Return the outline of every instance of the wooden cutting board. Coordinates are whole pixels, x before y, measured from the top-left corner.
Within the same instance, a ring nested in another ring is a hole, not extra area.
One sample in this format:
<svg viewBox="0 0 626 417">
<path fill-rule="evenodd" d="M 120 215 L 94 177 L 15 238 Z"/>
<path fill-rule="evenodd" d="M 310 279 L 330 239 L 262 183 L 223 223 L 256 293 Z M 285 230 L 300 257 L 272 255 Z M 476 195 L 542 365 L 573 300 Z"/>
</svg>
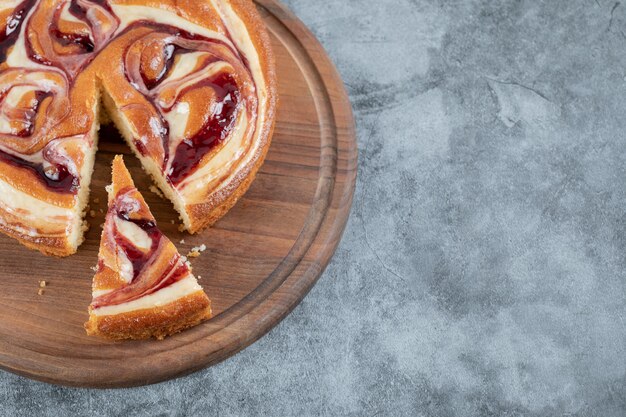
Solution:
<svg viewBox="0 0 626 417">
<path fill-rule="evenodd" d="M 96 217 L 87 216 L 92 227 L 77 254 L 65 259 L 50 258 L 28 250 L 7 237 L 0 238 L 0 368 L 28 377 L 57 384 L 86 387 L 121 387 L 149 384 L 183 375 L 226 359 L 257 340 L 287 315 L 309 291 L 328 263 L 336 248 L 349 215 L 354 190 L 357 162 L 354 123 L 349 102 L 339 75 L 316 39 L 297 18 L 276 0 L 257 0 L 258 7 L 270 31 L 277 62 L 280 102 L 276 127 L 268 157 L 252 187 L 231 211 L 214 227 L 194 236 L 177 231 L 175 212 L 170 204 L 149 191 L 150 181 L 133 155 L 125 158 L 138 187 L 142 191 L 162 229 L 184 254 L 193 246 L 205 244 L 208 248 L 200 257 L 192 260 L 194 271 L 213 302 L 215 317 L 195 328 L 162 341 L 112 342 L 86 336 L 83 325 L 87 318 L 91 282 L 106 205 L 105 187 L 110 181 L 110 163 L 115 153 L 131 154 L 113 129 L 103 129 L 92 186 L 91 207 Z M 40 279 L 48 282 L 43 295 L 38 295 Z"/>
</svg>

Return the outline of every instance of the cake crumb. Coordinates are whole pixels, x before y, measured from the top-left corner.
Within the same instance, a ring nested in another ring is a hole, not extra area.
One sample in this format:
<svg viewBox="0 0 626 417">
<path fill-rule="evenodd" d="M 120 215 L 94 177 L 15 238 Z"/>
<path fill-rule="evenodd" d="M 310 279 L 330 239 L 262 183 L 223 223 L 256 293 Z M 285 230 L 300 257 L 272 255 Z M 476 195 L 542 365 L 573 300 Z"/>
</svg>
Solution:
<svg viewBox="0 0 626 417">
<path fill-rule="evenodd" d="M 90 217 L 95 218 L 96 214 L 97 213 L 93 210 L 90 210 L 89 213 Z"/>
<path fill-rule="evenodd" d="M 199 280 L 202 279 L 202 278 L 199 274 L 196 278 Z"/>
<path fill-rule="evenodd" d="M 94 203 L 99 203 L 100 201 L 100 199 L 96 197 L 95 199 L 94 197 Z"/>
<path fill-rule="evenodd" d="M 195 258 L 200 256 L 201 252 L 205 251 L 206 250 L 206 246 L 207 245 L 203 244 L 202 245 L 194 247 L 190 250 L 187 256 Z"/>
<path fill-rule="evenodd" d="M 163 193 L 162 193 L 160 189 L 153 185 L 152 184 L 149 188 L 149 190 L 158 196 L 163 199 L 165 199 L 165 197 Z"/>
<path fill-rule="evenodd" d="M 175 221 L 173 219 L 169 222 L 171 222 L 171 224 L 175 224 Z"/>
<path fill-rule="evenodd" d="M 179 243 L 181 244 L 185 244 L 185 240 L 183 239 L 181 239 Z"/>
<path fill-rule="evenodd" d="M 100 208 L 99 211 L 102 215 L 104 213 L 102 208 Z"/>
<path fill-rule="evenodd" d="M 204 252 L 207 248 L 205 244 L 202 244 L 198 246 L 192 248 L 191 251 L 200 252 Z"/>
<path fill-rule="evenodd" d="M 38 293 L 39 297 L 40 296 L 44 294 L 44 290 L 41 288 L 39 288 Z"/>
<path fill-rule="evenodd" d="M 186 256 L 181 256 L 181 259 L 186 265 L 190 270 L 192 268 L 191 264 L 188 260 Z"/>
<path fill-rule="evenodd" d="M 40 282 L 39 280 L 39 287 L 42 288 L 46 287 L 47 284 L 45 280 L 41 280 Z"/>
<path fill-rule="evenodd" d="M 182 232 L 185 231 L 185 226 L 182 224 L 181 223 L 178 227 L 178 231 Z"/>
<path fill-rule="evenodd" d="M 91 270 L 95 272 L 97 272 L 98 268 L 97 264 L 96 266 L 94 266 L 90 267 Z"/>
</svg>

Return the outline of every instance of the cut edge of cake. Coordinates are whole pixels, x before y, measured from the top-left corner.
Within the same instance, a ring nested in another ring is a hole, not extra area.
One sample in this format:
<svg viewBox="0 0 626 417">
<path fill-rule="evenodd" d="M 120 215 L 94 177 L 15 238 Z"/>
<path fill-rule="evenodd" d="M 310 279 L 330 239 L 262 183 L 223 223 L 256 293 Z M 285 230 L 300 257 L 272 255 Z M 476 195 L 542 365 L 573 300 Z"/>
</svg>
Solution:
<svg viewBox="0 0 626 417">
<path fill-rule="evenodd" d="M 126 143 L 131 149 L 133 153 L 139 160 L 144 171 L 149 174 L 153 182 L 164 194 L 167 199 L 171 201 L 174 207 L 183 223 L 185 229 L 192 230 L 192 224 L 185 207 L 184 203 L 173 187 L 168 183 L 162 173 L 160 168 L 153 159 L 142 155 L 137 149 L 134 143 L 135 137 L 129 124 L 125 119 L 122 113 L 118 111 L 117 107 L 112 98 L 104 91 L 102 97 L 103 107 L 112 123 L 116 128 Z"/>
<path fill-rule="evenodd" d="M 77 195 L 77 204 L 75 210 L 76 221 L 74 226 L 68 237 L 68 242 L 72 250 L 67 255 L 74 254 L 85 239 L 85 232 L 89 229 L 90 225 L 86 218 L 87 211 L 89 207 L 91 183 L 95 167 L 95 161 L 98 147 L 100 124 L 100 118 L 99 114 L 101 93 L 98 90 L 98 95 L 95 101 L 93 112 L 95 116 L 95 120 L 91 128 L 90 134 L 93 139 L 93 146 L 85 152 L 83 165 L 80 175 L 80 186 Z"/>
</svg>

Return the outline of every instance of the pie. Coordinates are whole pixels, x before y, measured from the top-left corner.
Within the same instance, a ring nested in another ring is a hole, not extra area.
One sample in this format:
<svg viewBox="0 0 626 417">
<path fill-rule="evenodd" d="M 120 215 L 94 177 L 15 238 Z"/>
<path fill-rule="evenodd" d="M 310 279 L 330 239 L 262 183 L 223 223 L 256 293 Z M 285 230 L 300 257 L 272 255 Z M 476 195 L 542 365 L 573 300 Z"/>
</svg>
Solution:
<svg viewBox="0 0 626 417">
<path fill-rule="evenodd" d="M 230 209 L 249 186 L 263 161 L 269 147 L 276 109 L 276 82 L 268 36 L 251 0 L 8 0 L 0 2 L 0 231 L 45 254 L 63 256 L 73 254 L 82 241 L 86 226 L 83 216 L 87 203 L 101 120 L 112 120 L 157 185 L 172 202 L 187 231 L 194 233 L 216 221 Z"/>
<path fill-rule="evenodd" d="M 158 228 L 155 220 L 142 196 L 135 187 L 120 155 L 113 160 L 112 183 L 108 188 L 108 208 L 101 238 L 98 262 L 92 288 L 93 300 L 89 308 L 90 319 L 85 325 L 88 334 L 113 339 L 144 339 L 152 337 L 159 339 L 195 325 L 211 316 L 210 301 L 198 283 L 185 259 L 179 253 L 173 244 Z"/>
</svg>

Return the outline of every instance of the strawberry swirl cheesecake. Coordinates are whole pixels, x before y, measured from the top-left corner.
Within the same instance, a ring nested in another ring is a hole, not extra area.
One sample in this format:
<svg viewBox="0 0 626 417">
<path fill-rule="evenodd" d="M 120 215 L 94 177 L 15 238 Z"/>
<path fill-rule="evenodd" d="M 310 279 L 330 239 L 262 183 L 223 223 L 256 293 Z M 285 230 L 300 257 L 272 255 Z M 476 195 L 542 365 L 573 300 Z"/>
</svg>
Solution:
<svg viewBox="0 0 626 417">
<path fill-rule="evenodd" d="M 101 120 L 112 120 L 155 183 L 173 204 L 187 231 L 194 233 L 215 222 L 230 209 L 250 185 L 268 150 L 274 123 L 277 97 L 273 58 L 264 26 L 251 0 L 0 0 L 0 231 L 45 254 L 63 256 L 73 254 L 82 241 L 86 225 L 83 217 L 87 204 Z"/>
</svg>

